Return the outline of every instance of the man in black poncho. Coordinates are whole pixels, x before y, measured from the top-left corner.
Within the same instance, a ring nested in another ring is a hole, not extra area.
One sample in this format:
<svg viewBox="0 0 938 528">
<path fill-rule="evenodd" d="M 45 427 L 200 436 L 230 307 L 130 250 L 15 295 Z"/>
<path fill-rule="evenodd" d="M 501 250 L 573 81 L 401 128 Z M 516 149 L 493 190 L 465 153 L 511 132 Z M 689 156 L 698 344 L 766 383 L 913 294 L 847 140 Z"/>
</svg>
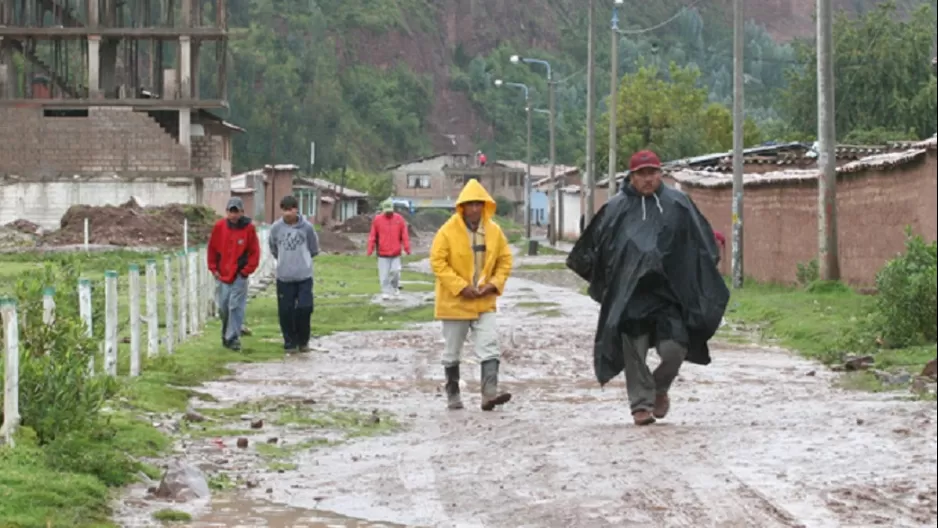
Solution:
<svg viewBox="0 0 938 528">
<path fill-rule="evenodd" d="M 687 195 L 663 184 L 660 161 L 652 151 L 635 153 L 630 162 L 630 176 L 620 192 L 599 210 L 569 255 L 566 265 L 589 283 L 589 295 L 601 305 L 594 346 L 594 367 L 599 384 L 604 385 L 624 370 L 632 415 L 636 425 L 649 425 L 666 416 L 670 407 L 669 390 L 684 360 L 705 366 L 710 363 L 708 342 L 720 326 L 730 294 L 718 270 L 719 252 L 711 225 Z M 653 374 L 646 363 L 647 351 L 655 347 L 662 361 Z"/>
</svg>

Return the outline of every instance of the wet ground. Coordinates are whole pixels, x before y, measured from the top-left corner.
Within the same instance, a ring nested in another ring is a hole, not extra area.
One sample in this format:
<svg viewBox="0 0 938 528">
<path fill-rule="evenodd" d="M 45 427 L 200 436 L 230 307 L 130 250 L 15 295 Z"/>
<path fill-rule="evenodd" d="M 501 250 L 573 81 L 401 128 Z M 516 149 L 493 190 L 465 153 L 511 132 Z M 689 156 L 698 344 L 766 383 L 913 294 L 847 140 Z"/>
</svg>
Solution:
<svg viewBox="0 0 938 528">
<path fill-rule="evenodd" d="M 598 306 L 571 287 L 558 287 L 514 277 L 499 304 L 504 386 L 515 398 L 500 412 L 482 413 L 478 407 L 478 369 L 469 347 L 464 371 L 466 411 L 446 412 L 441 386 L 440 328 L 432 323 L 402 331 L 336 335 L 318 343 L 325 351 L 276 363 L 240 366 L 232 377 L 202 387 L 221 407 L 243 406 L 227 427 L 244 429 L 249 421 L 263 418 L 270 424 L 251 434 L 248 449 L 236 449 L 233 438 L 191 440 L 178 455 L 230 480 L 229 490 L 218 494 L 211 504 L 171 506 L 196 512 L 196 520 L 181 526 L 360 527 L 409 526 L 444 527 L 804 527 L 935 526 L 938 452 L 935 402 L 915 402 L 900 393 L 876 394 L 838 390 L 833 373 L 780 349 L 714 345 L 712 366 L 685 366 L 672 394 L 672 415 L 657 425 L 642 429 L 631 426 L 622 380 L 600 390 L 592 374 L 592 339 Z M 137 489 L 121 512 L 128 526 L 147 526 L 148 511 L 168 506 L 145 500 Z M 272 459 L 266 443 L 282 450 Z M 305 419 L 283 419 L 300 413 Z"/>
</svg>

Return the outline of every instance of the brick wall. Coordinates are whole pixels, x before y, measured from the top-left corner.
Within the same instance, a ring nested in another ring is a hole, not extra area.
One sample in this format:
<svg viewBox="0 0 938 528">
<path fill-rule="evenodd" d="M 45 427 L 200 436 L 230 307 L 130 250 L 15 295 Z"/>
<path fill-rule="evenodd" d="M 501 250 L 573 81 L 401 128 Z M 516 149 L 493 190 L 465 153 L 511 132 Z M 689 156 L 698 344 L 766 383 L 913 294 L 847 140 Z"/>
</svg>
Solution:
<svg viewBox="0 0 938 528">
<path fill-rule="evenodd" d="M 866 286 L 874 284 L 876 273 L 886 262 L 904 249 L 904 229 L 907 224 L 932 242 L 938 234 L 936 170 L 935 150 L 930 150 L 926 158 L 897 168 L 882 170 L 871 169 L 839 177 L 838 190 L 839 238 L 842 280 L 853 285 Z M 746 187 L 744 207 L 744 266 L 746 275 L 758 280 L 791 283 L 795 281 L 797 264 L 815 259 L 818 244 L 817 211 L 818 193 L 816 180 Z M 683 189 L 695 202 L 714 227 L 731 239 L 731 188 L 708 188 L 685 185 Z M 730 263 L 723 261 L 724 272 L 728 272 Z"/>
<path fill-rule="evenodd" d="M 266 204 L 265 205 L 265 221 L 272 224 L 280 215 L 280 202 L 283 197 L 293 194 L 293 180 L 296 175 L 296 169 L 280 170 L 282 169 L 268 167 L 264 169 L 267 179 L 264 184 Z"/>
<path fill-rule="evenodd" d="M 189 153 L 147 115 L 128 108 L 104 107 L 89 108 L 87 117 L 43 117 L 43 110 L 38 107 L 0 108 L 0 174 L 7 173 L 22 175 L 54 175 L 60 173 L 84 173 L 133 171 L 146 172 L 172 172 L 189 170 Z"/>
</svg>

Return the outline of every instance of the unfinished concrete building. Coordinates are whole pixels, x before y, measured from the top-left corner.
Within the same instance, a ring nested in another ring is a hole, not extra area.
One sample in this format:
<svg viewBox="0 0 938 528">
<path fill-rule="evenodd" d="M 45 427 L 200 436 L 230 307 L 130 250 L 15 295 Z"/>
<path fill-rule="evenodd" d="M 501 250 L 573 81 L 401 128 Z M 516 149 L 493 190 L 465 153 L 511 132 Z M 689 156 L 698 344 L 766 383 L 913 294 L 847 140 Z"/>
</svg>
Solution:
<svg viewBox="0 0 938 528">
<path fill-rule="evenodd" d="M 227 58 L 227 9 L 225 0 L 0 0 L 0 225 L 21 217 L 53 228 L 68 207 L 77 204 L 101 205 L 126 202 L 132 195 L 145 203 L 202 203 L 222 210 L 230 193 L 231 135 L 242 131 L 211 112 L 227 108 L 226 78 Z"/>
</svg>

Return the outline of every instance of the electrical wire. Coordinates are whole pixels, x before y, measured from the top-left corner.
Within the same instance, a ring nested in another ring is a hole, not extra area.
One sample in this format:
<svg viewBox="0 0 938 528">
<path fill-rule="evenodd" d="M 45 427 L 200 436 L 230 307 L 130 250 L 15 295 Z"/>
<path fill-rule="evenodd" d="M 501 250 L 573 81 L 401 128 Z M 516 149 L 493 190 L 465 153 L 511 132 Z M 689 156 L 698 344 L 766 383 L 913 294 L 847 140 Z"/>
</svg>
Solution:
<svg viewBox="0 0 938 528">
<path fill-rule="evenodd" d="M 626 35 L 633 35 L 642 34 L 654 31 L 663 27 L 678 19 L 683 14 L 687 11 L 695 7 L 703 1 L 701 0 L 695 0 L 690 4 L 683 7 L 676 13 L 673 16 L 658 24 L 647 28 L 632 30 L 615 29 L 619 34 Z"/>
</svg>

